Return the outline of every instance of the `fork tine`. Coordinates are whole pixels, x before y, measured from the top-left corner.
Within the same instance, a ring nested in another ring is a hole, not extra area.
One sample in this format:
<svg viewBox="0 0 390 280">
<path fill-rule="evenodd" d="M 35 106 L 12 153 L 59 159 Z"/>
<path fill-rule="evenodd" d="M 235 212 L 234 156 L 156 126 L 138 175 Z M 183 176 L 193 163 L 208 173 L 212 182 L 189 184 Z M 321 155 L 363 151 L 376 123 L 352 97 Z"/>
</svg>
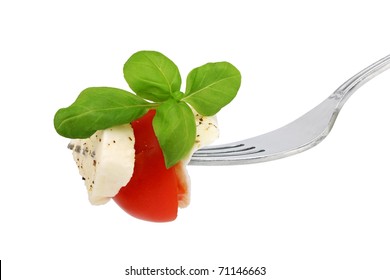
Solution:
<svg viewBox="0 0 390 280">
<path fill-rule="evenodd" d="M 212 151 L 225 150 L 238 148 L 246 145 L 243 143 L 230 143 L 232 144 L 216 145 L 203 147 L 202 149 L 197 151 L 197 153 L 199 152 L 208 151 Z"/>
<path fill-rule="evenodd" d="M 255 148 L 253 147 L 249 147 L 243 143 L 230 143 L 232 144 L 218 145 L 206 147 L 205 147 L 201 149 L 196 152 L 196 155 L 200 155 L 205 154 L 209 155 L 222 154 L 238 152 L 249 150 Z"/>
<path fill-rule="evenodd" d="M 253 145 L 249 145 L 246 143 L 240 143 L 236 142 L 236 143 L 206 147 L 199 150 L 194 154 L 192 158 L 201 157 L 219 157 L 219 158 L 227 156 L 231 157 L 232 156 L 240 156 L 258 153 L 260 153 L 265 151 L 264 149 L 260 149 L 257 147 Z"/>
<path fill-rule="evenodd" d="M 209 154 L 203 151 L 200 153 L 195 153 L 192 157 L 190 163 L 192 165 L 220 165 L 243 164 L 248 163 L 248 160 L 253 160 L 254 158 L 258 160 L 262 157 L 261 154 L 266 151 L 262 149 L 260 150 L 254 147 L 244 151 L 235 151 L 215 153 L 216 152 Z"/>
</svg>

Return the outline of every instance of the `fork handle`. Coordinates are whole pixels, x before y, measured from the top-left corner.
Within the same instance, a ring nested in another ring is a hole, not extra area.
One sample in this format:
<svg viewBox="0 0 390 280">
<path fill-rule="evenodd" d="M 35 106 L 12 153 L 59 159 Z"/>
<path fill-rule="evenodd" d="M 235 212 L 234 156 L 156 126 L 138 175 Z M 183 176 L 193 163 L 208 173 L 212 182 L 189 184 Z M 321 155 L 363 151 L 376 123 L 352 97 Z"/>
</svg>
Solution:
<svg viewBox="0 0 390 280">
<path fill-rule="evenodd" d="M 334 93 L 327 98 L 332 99 L 338 101 L 338 108 L 340 109 L 348 99 L 356 90 L 376 76 L 390 68 L 390 55 L 388 55 L 383 58 L 379 60 L 371 65 L 367 67 L 352 77 L 344 83 L 337 89 L 336 89 Z"/>
</svg>

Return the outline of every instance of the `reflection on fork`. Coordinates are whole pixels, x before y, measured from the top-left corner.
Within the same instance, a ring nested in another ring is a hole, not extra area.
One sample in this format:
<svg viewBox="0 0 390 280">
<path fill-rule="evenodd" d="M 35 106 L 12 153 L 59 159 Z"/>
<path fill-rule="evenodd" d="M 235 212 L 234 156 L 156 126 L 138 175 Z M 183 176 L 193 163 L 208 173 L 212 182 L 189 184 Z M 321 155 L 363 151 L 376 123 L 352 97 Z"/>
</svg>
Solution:
<svg viewBox="0 0 390 280">
<path fill-rule="evenodd" d="M 389 55 L 367 67 L 344 83 L 331 94 L 328 98 L 311 110 L 299 118 L 283 127 L 265 134 L 228 144 L 206 147 L 194 153 L 189 164 L 194 165 L 233 165 L 263 162 L 278 159 L 299 153 L 313 147 L 322 141 L 330 132 L 341 108 L 352 94 L 361 86 L 379 74 L 390 68 L 390 55 Z"/>
</svg>

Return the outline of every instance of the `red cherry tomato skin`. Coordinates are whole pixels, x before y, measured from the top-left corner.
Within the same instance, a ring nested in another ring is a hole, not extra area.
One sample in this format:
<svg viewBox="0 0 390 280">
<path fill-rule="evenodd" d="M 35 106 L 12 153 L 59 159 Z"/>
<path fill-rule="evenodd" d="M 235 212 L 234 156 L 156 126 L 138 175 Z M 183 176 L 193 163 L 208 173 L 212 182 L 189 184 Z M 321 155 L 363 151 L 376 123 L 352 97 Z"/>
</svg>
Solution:
<svg viewBox="0 0 390 280">
<path fill-rule="evenodd" d="M 178 210 L 178 199 L 185 193 L 186 189 L 179 175 L 183 173 L 183 168 L 186 168 L 182 164 L 178 164 L 168 169 L 166 168 L 162 151 L 159 145 L 152 126 L 152 121 L 155 114 L 155 110 L 151 110 L 146 115 L 132 123 L 135 139 L 135 162 L 134 173 L 128 184 L 120 189 L 119 193 L 114 197 L 114 201 L 125 211 L 129 214 L 139 219 L 156 222 L 168 222 L 176 219 Z"/>
</svg>

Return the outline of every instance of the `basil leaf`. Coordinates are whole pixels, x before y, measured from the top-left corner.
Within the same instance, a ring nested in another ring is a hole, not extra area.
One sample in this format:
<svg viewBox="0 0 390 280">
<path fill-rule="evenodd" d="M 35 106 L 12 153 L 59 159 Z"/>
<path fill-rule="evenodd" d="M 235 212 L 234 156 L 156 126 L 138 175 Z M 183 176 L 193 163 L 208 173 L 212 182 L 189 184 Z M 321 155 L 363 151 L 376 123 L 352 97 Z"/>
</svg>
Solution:
<svg viewBox="0 0 390 280">
<path fill-rule="evenodd" d="M 68 138 L 88 138 L 98 130 L 104 129 L 122 124 L 129 123 L 145 114 L 152 105 L 141 98 L 129 92 L 120 89 L 105 87 L 94 87 L 83 90 L 73 104 L 68 107 L 58 110 L 54 118 L 54 125 L 57 132 L 61 135 Z"/>
<path fill-rule="evenodd" d="M 228 62 L 219 62 L 215 63 L 209 63 L 194 69 L 190 72 L 187 78 L 185 97 L 181 100 L 190 104 L 199 113 L 206 116 L 210 116 L 215 114 L 223 107 L 232 101 L 238 92 L 241 82 L 241 75 L 238 69 Z"/>
<path fill-rule="evenodd" d="M 187 155 L 189 154 L 195 142 L 196 134 L 196 127 L 194 113 L 188 105 L 182 102 L 178 102 L 172 99 L 163 103 L 157 108 L 155 116 L 153 120 L 153 126 L 155 133 L 163 152 L 166 166 L 168 168 L 176 164 Z"/>
<path fill-rule="evenodd" d="M 153 51 L 141 51 L 132 55 L 125 64 L 123 70 L 125 79 L 133 91 L 138 95 L 144 98 L 156 102 L 166 101 L 170 96 L 170 94 L 180 90 L 181 82 L 181 77 L 177 66 L 168 58 L 159 52 Z"/>
</svg>

